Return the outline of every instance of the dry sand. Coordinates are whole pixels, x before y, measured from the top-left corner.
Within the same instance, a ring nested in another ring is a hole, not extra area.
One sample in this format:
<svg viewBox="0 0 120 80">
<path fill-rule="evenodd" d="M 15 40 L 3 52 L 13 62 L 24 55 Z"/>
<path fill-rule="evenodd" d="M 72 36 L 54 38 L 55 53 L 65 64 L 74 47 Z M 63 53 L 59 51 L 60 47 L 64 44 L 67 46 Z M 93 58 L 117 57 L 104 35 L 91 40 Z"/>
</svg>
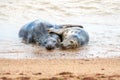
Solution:
<svg viewBox="0 0 120 80">
<path fill-rule="evenodd" d="M 0 80 L 120 80 L 120 1 L 118 0 L 0 0 Z M 40 18 L 41 18 L 49 22 L 52 22 L 60 24 L 79 24 L 84 26 L 85 30 L 89 33 L 90 37 L 90 41 L 88 45 L 78 49 L 74 50 L 68 50 L 64 51 L 62 50 L 56 49 L 53 51 L 48 51 L 43 48 L 36 45 L 26 44 L 22 43 L 18 36 L 19 29 L 25 24 L 29 22 Z"/>
<path fill-rule="evenodd" d="M 3 80 L 120 80 L 120 59 L 83 59 L 79 60 L 75 59 L 76 60 L 68 59 L 61 60 L 59 59 L 31 59 L 23 60 L 25 59 L 19 60 L 14 60 L 4 59 L 0 59 L 0 79 Z"/>
</svg>

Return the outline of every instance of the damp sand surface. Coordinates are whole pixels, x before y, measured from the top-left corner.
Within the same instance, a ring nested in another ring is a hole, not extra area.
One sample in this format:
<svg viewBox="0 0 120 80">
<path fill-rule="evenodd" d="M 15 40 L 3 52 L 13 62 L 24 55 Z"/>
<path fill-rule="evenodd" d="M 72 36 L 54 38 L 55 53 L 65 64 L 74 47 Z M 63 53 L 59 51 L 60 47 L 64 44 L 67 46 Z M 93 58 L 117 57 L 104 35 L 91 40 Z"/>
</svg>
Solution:
<svg viewBox="0 0 120 80">
<path fill-rule="evenodd" d="M 41 1 L 37 0 L 35 1 L 31 0 L 27 1 L 21 0 L 20 1 L 14 0 L 13 1 L 7 0 L 1 0 L 0 3 L 0 54 L 0 58 L 24 59 L 31 58 L 46 58 L 69 59 L 98 58 L 109 58 L 120 57 L 120 8 L 119 10 L 120 1 L 118 0 L 113 1 L 105 0 L 107 1 L 101 0 L 92 0 L 88 1 L 86 0 L 82 1 L 76 0 L 75 1 L 69 0 L 64 1 L 58 0 L 50 0 Z M 49 22 L 59 24 L 79 24 L 84 26 L 85 30 L 89 33 L 90 37 L 90 40 L 88 45 L 74 50 L 64 50 L 56 49 L 52 51 L 48 51 L 46 50 L 42 47 L 35 45 L 22 43 L 22 42 L 18 36 L 18 33 L 21 27 L 25 24 L 29 22 L 40 18 Z"/>
<path fill-rule="evenodd" d="M 5 79 L 16 80 L 33 80 L 46 78 L 46 80 L 55 80 L 57 78 L 66 78 L 62 80 L 79 80 L 79 78 L 85 80 L 94 80 L 98 79 L 102 80 L 107 80 L 112 79 L 119 80 L 120 76 L 119 62 L 120 54 L 120 6 L 120 1 L 118 0 L 83 0 L 85 1 L 77 0 L 34 0 L 0 0 L 0 79 L 5 80 Z M 85 46 L 77 49 L 71 50 L 63 50 L 57 49 L 50 51 L 47 50 L 43 47 L 36 45 L 23 43 L 21 39 L 18 37 L 18 33 L 21 27 L 25 24 L 34 20 L 38 19 L 40 18 L 49 22 L 59 24 L 78 24 L 83 25 L 85 30 L 89 33 L 90 37 L 90 41 L 89 41 L 88 45 Z M 15 70 L 12 70 L 14 66 Z M 41 77 L 38 75 L 42 75 Z M 22 67 L 19 66 L 24 66 Z"/>
</svg>

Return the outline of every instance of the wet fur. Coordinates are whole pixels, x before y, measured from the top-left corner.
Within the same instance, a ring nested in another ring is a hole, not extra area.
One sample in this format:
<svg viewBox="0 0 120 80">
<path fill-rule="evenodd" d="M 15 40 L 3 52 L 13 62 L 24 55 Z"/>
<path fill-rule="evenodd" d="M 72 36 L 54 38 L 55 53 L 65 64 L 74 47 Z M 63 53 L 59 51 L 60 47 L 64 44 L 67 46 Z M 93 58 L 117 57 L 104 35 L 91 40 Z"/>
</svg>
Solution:
<svg viewBox="0 0 120 80">
<path fill-rule="evenodd" d="M 65 28 L 61 29 L 52 29 L 48 31 L 51 32 L 61 35 L 63 40 L 61 43 L 61 47 L 64 49 L 73 48 L 71 49 L 76 48 L 77 48 L 86 44 L 89 42 L 89 35 L 88 34 L 83 28 L 79 27 L 76 26 L 76 27 Z"/>
<path fill-rule="evenodd" d="M 59 47 L 59 44 L 62 39 L 61 36 L 58 35 L 54 33 L 48 33 L 47 29 L 48 31 L 50 28 L 57 29 L 67 28 L 71 27 L 75 27 L 76 25 L 68 24 L 58 25 L 49 23 L 43 20 L 39 19 L 34 21 L 33 21 L 29 23 L 28 23 L 21 28 L 19 32 L 19 37 L 23 39 L 26 43 L 36 43 L 40 45 L 45 46 L 45 48 L 50 50 L 56 48 L 54 47 Z M 78 25 L 76 26 L 78 26 L 82 28 L 84 27 L 80 25 Z"/>
<path fill-rule="evenodd" d="M 40 19 L 38 20 L 36 20 L 25 25 L 20 29 L 19 33 L 19 37 L 23 39 L 26 43 L 36 43 L 46 47 L 47 49 L 51 49 L 57 47 L 58 47 L 59 42 L 60 40 L 58 39 L 60 39 L 58 35 L 56 34 L 49 34 L 47 31 L 47 29 L 52 28 L 57 28 L 55 29 L 62 27 L 58 25 L 51 24 Z M 45 44 L 46 42 L 44 41 L 48 41 L 52 43 L 53 44 Z M 50 40 L 54 40 L 55 41 L 50 41 Z"/>
<path fill-rule="evenodd" d="M 63 47 L 68 48 L 77 48 L 84 45 L 88 43 L 89 39 L 88 33 L 85 31 L 83 30 L 85 29 L 79 28 L 69 28 L 67 32 L 65 32 L 65 36 L 63 31 L 63 33 L 64 37 L 62 38 L 64 38 L 62 43 L 63 45 Z M 70 47 L 67 46 L 71 45 L 70 46 Z M 71 42 L 72 42 L 72 43 L 71 44 Z M 65 46 L 64 47 L 64 45 L 65 45 Z"/>
</svg>

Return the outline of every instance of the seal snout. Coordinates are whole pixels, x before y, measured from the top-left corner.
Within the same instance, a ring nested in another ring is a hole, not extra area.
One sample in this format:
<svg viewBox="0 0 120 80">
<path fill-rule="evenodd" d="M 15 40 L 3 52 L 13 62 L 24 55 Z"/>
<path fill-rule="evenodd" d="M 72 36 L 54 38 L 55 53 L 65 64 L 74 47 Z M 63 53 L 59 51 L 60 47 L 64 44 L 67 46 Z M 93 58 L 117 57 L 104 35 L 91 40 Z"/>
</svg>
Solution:
<svg viewBox="0 0 120 80">
<path fill-rule="evenodd" d="M 63 43 L 60 43 L 60 48 L 62 49 L 66 49 L 66 48 Z"/>
<path fill-rule="evenodd" d="M 61 45 L 59 46 L 64 47 L 64 44 L 62 43 L 59 44 Z"/>
<path fill-rule="evenodd" d="M 47 45 L 46 48 L 47 50 L 51 50 L 55 48 L 55 47 L 51 45 Z"/>
</svg>

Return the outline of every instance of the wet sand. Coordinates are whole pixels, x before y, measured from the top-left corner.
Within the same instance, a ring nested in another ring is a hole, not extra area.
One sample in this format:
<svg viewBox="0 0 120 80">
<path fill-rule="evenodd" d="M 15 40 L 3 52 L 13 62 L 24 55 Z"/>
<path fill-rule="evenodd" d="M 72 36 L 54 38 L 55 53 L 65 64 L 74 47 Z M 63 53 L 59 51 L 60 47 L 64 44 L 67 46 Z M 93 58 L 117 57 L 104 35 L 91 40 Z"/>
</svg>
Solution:
<svg viewBox="0 0 120 80">
<path fill-rule="evenodd" d="M 120 13 L 119 5 L 119 1 L 111 1 L 107 0 L 107 1 L 94 0 L 86 1 L 88 0 L 80 1 L 75 0 L 75 1 L 70 0 L 66 1 L 62 1 L 58 0 L 59 1 L 53 0 L 51 1 L 47 0 L 43 1 L 35 0 L 37 1 L 28 0 L 30 1 L 26 1 L 20 0 L 22 1 L 12 0 L 14 1 L 7 0 L 3 0 L 1 1 L 0 2 L 0 30 L 0 58 L 10 58 L 15 59 L 36 58 L 40 59 L 41 58 L 50 58 L 54 59 L 59 58 L 75 59 L 94 58 L 112 58 L 116 57 L 119 58 L 120 56 L 120 26 L 120 17 L 119 13 Z M 19 39 L 18 34 L 19 31 L 22 26 L 27 23 L 34 20 L 38 19 L 40 18 L 49 22 L 59 24 L 79 24 L 84 26 L 85 30 L 89 33 L 90 37 L 90 41 L 88 45 L 78 49 L 74 50 L 67 50 L 65 51 L 57 49 L 51 52 L 47 51 L 43 48 L 36 45 L 30 45 L 32 44 L 27 45 L 25 44 Z M 87 6 L 85 5 L 88 4 Z"/>
<path fill-rule="evenodd" d="M 119 66 L 120 66 L 119 62 L 120 56 L 120 5 L 120 1 L 118 0 L 112 0 L 114 1 L 108 0 L 86 0 L 82 1 L 76 0 L 44 0 L 46 1 L 38 0 L 29 0 L 23 1 L 25 0 L 1 0 L 0 3 L 0 79 L 3 80 L 29 80 L 29 79 L 33 80 L 45 78 L 49 78 L 51 80 L 58 80 L 55 78 L 59 78 L 65 80 L 75 80 L 79 79 L 88 80 L 107 80 L 112 79 L 119 80 L 120 78 L 120 70 Z M 56 49 L 52 51 L 48 51 L 46 50 L 42 47 L 36 45 L 30 44 L 24 44 L 18 36 L 18 33 L 21 27 L 25 24 L 29 22 L 40 18 L 52 23 L 63 24 L 79 24 L 84 26 L 85 30 L 89 33 L 90 37 L 90 41 L 89 44 L 83 47 L 73 50 L 64 50 Z"/>
</svg>

